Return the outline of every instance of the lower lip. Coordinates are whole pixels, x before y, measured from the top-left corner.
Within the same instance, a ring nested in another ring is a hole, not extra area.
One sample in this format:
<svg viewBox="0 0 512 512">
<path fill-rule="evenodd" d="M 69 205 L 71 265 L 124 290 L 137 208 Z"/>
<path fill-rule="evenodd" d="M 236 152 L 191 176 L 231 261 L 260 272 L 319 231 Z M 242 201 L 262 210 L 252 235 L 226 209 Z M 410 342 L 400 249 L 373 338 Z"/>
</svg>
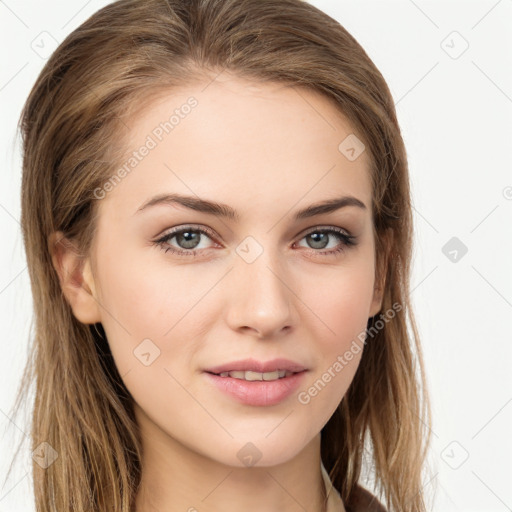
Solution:
<svg viewBox="0 0 512 512">
<path fill-rule="evenodd" d="M 247 381 L 230 377 L 223 377 L 211 373 L 205 372 L 205 374 L 211 381 L 217 387 L 243 404 L 255 406 L 268 406 L 275 405 L 286 399 L 297 390 L 304 377 L 306 370 L 277 380 L 271 381 Z"/>
</svg>

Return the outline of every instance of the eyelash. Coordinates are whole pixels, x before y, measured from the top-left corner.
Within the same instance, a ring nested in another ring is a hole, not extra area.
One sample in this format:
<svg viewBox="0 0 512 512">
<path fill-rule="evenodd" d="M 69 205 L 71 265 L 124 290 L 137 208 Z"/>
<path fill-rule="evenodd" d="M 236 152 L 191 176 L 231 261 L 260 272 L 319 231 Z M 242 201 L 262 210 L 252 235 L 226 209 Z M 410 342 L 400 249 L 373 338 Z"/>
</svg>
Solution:
<svg viewBox="0 0 512 512">
<path fill-rule="evenodd" d="M 185 226 L 187 227 L 174 230 L 166 234 L 154 242 L 158 247 L 162 249 L 165 253 L 170 252 L 179 256 L 187 256 L 196 257 L 201 250 L 183 250 L 177 249 L 168 245 L 168 242 L 178 234 L 191 231 L 191 232 L 204 234 L 213 239 L 215 236 L 213 232 L 206 228 L 197 228 L 193 226 Z M 357 245 L 356 238 L 355 236 L 346 234 L 344 231 L 338 228 L 331 227 L 327 229 L 315 229 L 305 233 L 301 239 L 314 233 L 333 233 L 340 239 L 341 243 L 339 247 L 324 252 L 310 248 L 310 250 L 321 255 L 329 256 L 341 253 L 352 246 Z"/>
</svg>

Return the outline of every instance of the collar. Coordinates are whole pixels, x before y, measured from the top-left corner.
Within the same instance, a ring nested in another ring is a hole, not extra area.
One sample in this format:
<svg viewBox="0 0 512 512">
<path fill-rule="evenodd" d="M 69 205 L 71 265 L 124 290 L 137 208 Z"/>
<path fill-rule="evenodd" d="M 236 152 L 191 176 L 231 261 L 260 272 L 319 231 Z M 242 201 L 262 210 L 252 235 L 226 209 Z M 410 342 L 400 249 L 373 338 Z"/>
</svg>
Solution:
<svg viewBox="0 0 512 512">
<path fill-rule="evenodd" d="M 321 465 L 321 469 L 326 491 L 327 503 L 326 512 L 346 512 L 340 495 L 337 489 L 333 485 L 327 472 L 322 462 Z"/>
</svg>

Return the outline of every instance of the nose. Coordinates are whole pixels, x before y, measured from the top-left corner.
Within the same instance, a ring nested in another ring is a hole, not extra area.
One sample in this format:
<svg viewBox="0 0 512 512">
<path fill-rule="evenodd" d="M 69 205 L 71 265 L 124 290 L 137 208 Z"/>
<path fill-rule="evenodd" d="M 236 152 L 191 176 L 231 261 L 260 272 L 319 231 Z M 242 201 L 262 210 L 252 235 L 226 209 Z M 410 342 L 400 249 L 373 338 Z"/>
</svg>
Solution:
<svg viewBox="0 0 512 512">
<path fill-rule="evenodd" d="M 295 301 L 297 300 L 293 285 L 289 276 L 284 270 L 276 257 L 271 255 L 269 250 L 265 250 L 254 262 L 248 263 L 240 257 L 236 257 L 234 267 L 228 278 L 227 288 L 228 292 L 227 307 L 227 322 L 231 329 L 243 333 L 248 333 L 260 338 L 275 338 L 291 330 L 296 324 L 298 317 Z"/>
</svg>

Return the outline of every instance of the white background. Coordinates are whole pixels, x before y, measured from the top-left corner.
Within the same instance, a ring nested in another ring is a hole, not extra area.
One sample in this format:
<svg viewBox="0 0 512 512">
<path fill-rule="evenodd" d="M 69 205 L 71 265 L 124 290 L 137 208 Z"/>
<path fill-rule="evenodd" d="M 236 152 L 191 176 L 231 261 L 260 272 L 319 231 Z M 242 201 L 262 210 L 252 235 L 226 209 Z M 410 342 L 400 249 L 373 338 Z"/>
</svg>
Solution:
<svg viewBox="0 0 512 512">
<path fill-rule="evenodd" d="M 386 79 L 393 94 L 408 153 L 413 193 L 416 235 L 412 289 L 427 366 L 434 416 L 430 477 L 425 479 L 425 490 L 435 512 L 468 511 L 502 512 L 512 509 L 512 387 L 510 373 L 512 358 L 512 178 L 510 150 L 512 143 L 512 74 L 510 65 L 512 45 L 512 0 L 452 1 L 401 0 L 393 1 L 316 0 L 311 2 L 336 19 L 360 42 Z M 44 38 L 46 48 L 51 48 L 51 37 L 60 42 L 84 20 L 109 2 L 97 0 L 62 1 L 48 0 L 44 2 L 0 0 L 0 34 L 3 59 L 0 74 L 1 133 L 0 142 L 0 221 L 2 241 L 0 284 L 0 310 L 2 330 L 0 366 L 0 512 L 33 511 L 30 481 L 30 454 L 27 442 L 9 479 L 4 482 L 13 453 L 13 446 L 29 431 L 29 413 L 13 422 L 9 415 L 26 357 L 32 310 L 30 290 L 19 225 L 21 168 L 18 142 L 15 131 L 21 107 L 46 60 L 33 49 Z M 444 246 L 454 236 L 469 249 L 454 263 Z"/>
</svg>

